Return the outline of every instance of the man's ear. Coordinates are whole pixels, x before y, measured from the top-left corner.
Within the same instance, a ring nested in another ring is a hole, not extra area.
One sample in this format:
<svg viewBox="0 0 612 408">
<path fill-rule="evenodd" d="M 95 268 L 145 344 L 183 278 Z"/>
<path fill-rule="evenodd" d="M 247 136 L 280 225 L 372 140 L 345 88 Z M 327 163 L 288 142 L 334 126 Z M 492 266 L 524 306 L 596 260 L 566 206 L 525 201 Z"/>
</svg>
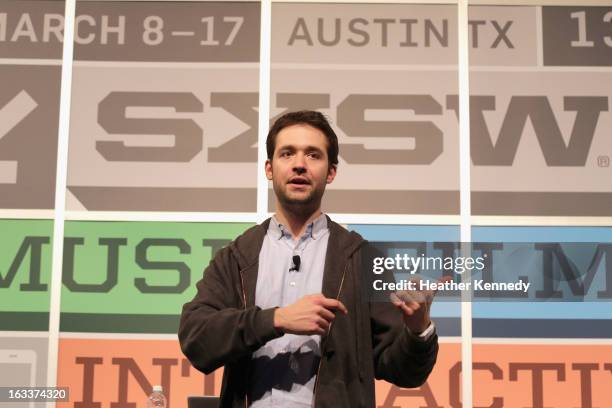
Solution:
<svg viewBox="0 0 612 408">
<path fill-rule="evenodd" d="M 326 179 L 327 184 L 329 184 L 333 182 L 337 173 L 337 165 L 333 164 L 331 164 L 328 169 L 327 180 Z"/>
<path fill-rule="evenodd" d="M 265 163 L 265 170 L 266 176 L 268 180 L 272 180 L 272 165 L 271 160 L 267 159 Z"/>
</svg>

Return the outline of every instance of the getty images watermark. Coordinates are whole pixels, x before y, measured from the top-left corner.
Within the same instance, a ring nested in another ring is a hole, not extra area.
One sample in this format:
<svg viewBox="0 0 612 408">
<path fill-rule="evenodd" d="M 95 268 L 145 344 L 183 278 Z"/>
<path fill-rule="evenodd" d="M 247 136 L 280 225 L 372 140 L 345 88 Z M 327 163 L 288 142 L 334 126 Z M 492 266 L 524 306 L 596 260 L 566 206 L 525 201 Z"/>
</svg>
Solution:
<svg viewBox="0 0 612 408">
<path fill-rule="evenodd" d="M 416 296 L 423 292 L 436 291 L 438 299 L 453 301 L 470 299 L 476 301 L 554 301 L 575 302 L 612 300 L 612 243 L 581 243 L 529 242 L 519 243 L 477 242 L 471 243 L 449 242 L 369 242 L 362 254 L 362 272 L 369 298 L 374 301 L 388 301 L 389 296 L 397 292 L 412 293 Z"/>
</svg>

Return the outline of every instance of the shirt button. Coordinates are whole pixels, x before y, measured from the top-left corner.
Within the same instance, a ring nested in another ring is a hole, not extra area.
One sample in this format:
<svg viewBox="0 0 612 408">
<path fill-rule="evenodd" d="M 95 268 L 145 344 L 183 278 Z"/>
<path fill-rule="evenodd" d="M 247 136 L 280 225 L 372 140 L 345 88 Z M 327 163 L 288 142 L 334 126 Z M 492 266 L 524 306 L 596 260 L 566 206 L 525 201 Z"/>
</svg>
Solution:
<svg viewBox="0 0 612 408">
<path fill-rule="evenodd" d="M 290 281 L 290 286 L 294 287 L 295 285 L 296 287 L 296 282 L 292 281 L 291 283 Z"/>
</svg>

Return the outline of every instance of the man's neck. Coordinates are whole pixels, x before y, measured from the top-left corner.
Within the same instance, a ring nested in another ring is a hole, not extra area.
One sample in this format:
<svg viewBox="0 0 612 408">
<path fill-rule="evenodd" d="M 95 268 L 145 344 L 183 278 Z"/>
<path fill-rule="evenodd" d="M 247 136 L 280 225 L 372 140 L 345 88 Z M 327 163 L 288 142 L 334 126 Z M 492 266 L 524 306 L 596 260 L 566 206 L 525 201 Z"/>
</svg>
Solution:
<svg viewBox="0 0 612 408">
<path fill-rule="evenodd" d="M 275 215 L 278 221 L 285 226 L 286 226 L 294 239 L 299 238 L 304 232 L 308 225 L 321 215 L 321 210 L 319 206 L 314 212 L 307 214 L 302 214 L 290 211 L 277 204 L 277 211 Z"/>
</svg>

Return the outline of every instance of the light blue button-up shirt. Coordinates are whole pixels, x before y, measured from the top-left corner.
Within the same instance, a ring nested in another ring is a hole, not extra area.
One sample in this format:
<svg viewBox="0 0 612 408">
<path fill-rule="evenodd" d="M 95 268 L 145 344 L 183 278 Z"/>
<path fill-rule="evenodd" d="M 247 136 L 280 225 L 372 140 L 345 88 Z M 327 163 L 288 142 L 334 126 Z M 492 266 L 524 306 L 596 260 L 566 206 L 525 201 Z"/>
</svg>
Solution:
<svg viewBox="0 0 612 408">
<path fill-rule="evenodd" d="M 263 309 L 288 306 L 306 295 L 321 293 L 326 252 L 329 236 L 326 216 L 322 214 L 308 226 L 302 236 L 295 241 L 287 228 L 278 222 L 276 218 L 272 218 L 260 252 L 255 304 Z M 301 408 L 312 406 L 315 378 L 321 354 L 320 347 L 321 339 L 319 335 L 300 335 L 286 334 L 281 337 L 268 342 L 254 353 L 251 365 L 249 399 L 252 407 L 268 407 Z M 299 271 L 291 270 L 294 265 L 292 258 L 297 255 L 301 259 Z"/>
</svg>

